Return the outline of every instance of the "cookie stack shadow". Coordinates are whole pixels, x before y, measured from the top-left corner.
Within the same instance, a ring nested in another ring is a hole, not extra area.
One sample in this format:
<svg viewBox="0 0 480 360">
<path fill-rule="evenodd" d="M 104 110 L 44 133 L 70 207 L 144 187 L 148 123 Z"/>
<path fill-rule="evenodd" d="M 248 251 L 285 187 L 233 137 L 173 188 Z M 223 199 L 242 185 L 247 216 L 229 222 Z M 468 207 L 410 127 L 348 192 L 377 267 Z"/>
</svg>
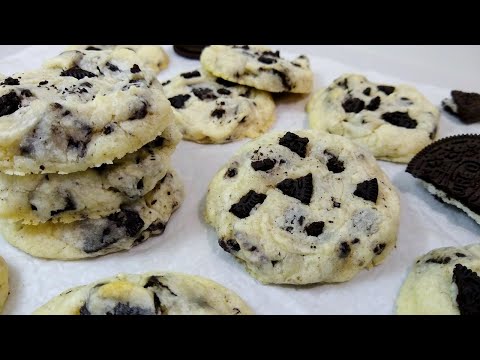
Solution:
<svg viewBox="0 0 480 360">
<path fill-rule="evenodd" d="M 67 51 L 49 60 L 39 69 L 0 79 L 0 136 L 3 140 L 0 150 L 0 232 L 6 241 L 23 251 L 36 257 L 67 260 L 94 257 L 131 248 L 153 236 L 163 233 L 169 218 L 183 200 L 183 186 L 171 165 L 170 158 L 181 138 L 170 106 L 154 73 L 145 67 L 135 52 L 127 49 L 112 50 L 80 50 Z"/>
</svg>

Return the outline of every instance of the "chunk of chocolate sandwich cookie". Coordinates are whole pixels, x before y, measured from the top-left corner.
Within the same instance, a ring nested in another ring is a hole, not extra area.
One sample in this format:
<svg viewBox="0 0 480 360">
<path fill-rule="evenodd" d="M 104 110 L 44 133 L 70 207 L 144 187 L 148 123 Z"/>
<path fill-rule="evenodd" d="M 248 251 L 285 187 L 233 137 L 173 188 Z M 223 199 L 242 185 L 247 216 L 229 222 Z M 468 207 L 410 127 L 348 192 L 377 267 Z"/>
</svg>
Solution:
<svg viewBox="0 0 480 360">
<path fill-rule="evenodd" d="M 454 205 L 464 211 L 480 225 L 480 135 L 468 134 L 454 136 L 441 139 L 428 146 L 416 155 L 410 162 L 407 167 L 406 171 L 422 181 L 429 192 L 446 203 Z"/>
<path fill-rule="evenodd" d="M 275 118 L 275 104 L 271 95 L 267 92 L 232 83 L 216 77 L 201 69 L 182 73 L 163 83 L 164 94 L 169 100 L 176 115 L 177 123 L 185 139 L 201 143 L 225 143 L 247 137 L 254 138 L 264 133 L 272 124 Z"/>
<path fill-rule="evenodd" d="M 396 308 L 397 314 L 406 315 L 425 315 L 429 314 L 446 315 L 480 315 L 480 245 L 473 244 L 462 247 L 447 247 L 435 249 L 416 259 L 414 264 L 401 288 L 397 299 Z"/>
<path fill-rule="evenodd" d="M 200 59 L 200 56 L 204 48 L 208 46 L 209 45 L 173 45 L 174 52 L 181 56 L 186 58 L 195 59 Z"/>
<path fill-rule="evenodd" d="M 170 104 L 163 94 L 161 85 L 151 72 L 142 70 L 143 65 L 136 53 L 127 49 L 116 49 L 112 51 L 67 51 L 47 61 L 41 68 L 0 79 L 0 129 L 0 172 L 16 175 L 60 173 L 64 174 L 82 171 L 108 163 L 137 150 L 157 137 L 174 120 Z"/>
<path fill-rule="evenodd" d="M 356 145 L 348 139 L 335 135 L 317 133 L 311 130 L 299 130 L 294 132 L 276 132 L 268 133 L 244 145 L 219 171 L 210 183 L 206 199 L 205 219 L 217 232 L 219 246 L 226 252 L 237 258 L 252 276 L 264 283 L 291 284 L 330 283 L 351 280 L 360 270 L 380 264 L 395 246 L 399 221 L 399 199 L 394 187 L 367 150 Z"/>
<path fill-rule="evenodd" d="M 344 136 L 349 138 L 353 141 L 368 148 L 377 159 L 395 162 L 406 163 L 419 151 L 434 140 L 437 131 L 439 120 L 439 111 L 415 88 L 405 85 L 388 85 L 371 82 L 365 76 L 354 74 L 345 74 L 334 80 L 327 88 L 320 90 L 312 96 L 307 106 L 308 115 L 311 128 L 321 131 Z"/>
<path fill-rule="evenodd" d="M 308 59 L 305 55 L 301 55 L 291 61 L 281 57 L 279 51 L 274 51 L 268 47 L 256 45 L 211 45 L 203 50 L 200 60 L 203 67 L 214 75 L 228 81 L 275 93 L 281 92 L 308 93 L 312 90 L 313 84 L 313 74 L 310 68 L 310 64 Z"/>
<path fill-rule="evenodd" d="M 141 274 L 119 274 L 113 277 L 67 290 L 55 297 L 35 311 L 33 315 L 249 315 L 253 313 L 249 307 L 237 294 L 215 282 L 202 277 L 178 273 L 157 271 Z"/>
<path fill-rule="evenodd" d="M 26 225 L 1 220 L 0 231 L 6 241 L 21 250 L 33 256 L 48 259 L 71 260 L 98 256 L 129 249 L 155 235 L 162 234 L 170 217 L 179 206 L 183 199 L 183 186 L 175 173 L 169 170 L 153 189 L 141 198 L 123 206 L 116 212 L 107 216 L 94 219 L 79 220 L 68 224 L 47 222 L 39 225 Z"/>
<path fill-rule="evenodd" d="M 475 123 L 480 121 L 480 94 L 476 93 L 469 93 L 456 90 L 451 91 L 451 98 L 443 99 L 442 104 L 443 108 L 448 112 L 456 116 L 463 122 L 467 124 Z"/>
</svg>

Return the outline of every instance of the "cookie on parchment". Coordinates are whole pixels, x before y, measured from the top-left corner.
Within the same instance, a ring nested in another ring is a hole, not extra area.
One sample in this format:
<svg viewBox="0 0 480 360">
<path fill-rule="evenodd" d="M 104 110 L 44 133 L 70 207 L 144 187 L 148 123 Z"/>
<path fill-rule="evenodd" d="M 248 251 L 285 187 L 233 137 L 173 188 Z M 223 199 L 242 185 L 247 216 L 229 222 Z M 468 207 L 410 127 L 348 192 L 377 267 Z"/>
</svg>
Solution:
<svg viewBox="0 0 480 360">
<path fill-rule="evenodd" d="M 456 116 L 463 122 L 467 124 L 475 123 L 480 121 L 480 94 L 476 93 L 469 93 L 456 90 L 452 90 L 451 93 L 451 98 L 443 99 L 442 104 L 443 108 L 448 112 Z"/>
<path fill-rule="evenodd" d="M 307 111 L 311 128 L 322 131 L 347 137 L 357 143 L 367 147 L 377 159 L 395 162 L 406 163 L 417 153 L 434 139 L 439 124 L 439 111 L 421 93 L 411 86 L 403 85 L 384 85 L 371 82 L 364 76 L 353 74 L 345 74 L 335 80 L 330 86 L 315 93 L 307 105 Z"/>
<path fill-rule="evenodd" d="M 93 219 L 104 217 L 118 211 L 120 207 L 141 197 L 150 192 L 165 175 L 170 167 L 170 157 L 182 136 L 173 123 L 163 131 L 161 135 L 135 152 L 128 154 L 121 159 L 115 160 L 113 164 L 64 175 L 55 174 L 16 176 L 0 174 L 0 217 L 12 221 L 20 221 L 24 224 L 34 224 L 43 223 L 47 221 L 67 223 L 88 218 Z"/>
<path fill-rule="evenodd" d="M 463 247 L 446 247 L 433 250 L 417 259 L 400 290 L 396 306 L 396 314 L 403 314 L 418 315 L 422 314 L 469 315 L 480 315 L 480 267 L 480 245 L 476 244 Z"/>
<path fill-rule="evenodd" d="M 453 136 L 441 139 L 426 147 L 413 158 L 408 165 L 406 171 L 422 181 L 429 192 L 443 202 L 456 206 L 465 212 L 478 223 L 480 224 L 480 135 L 469 134 Z"/>
<path fill-rule="evenodd" d="M 270 94 L 266 92 L 237 84 L 215 77 L 203 70 L 196 70 L 183 73 L 163 83 L 164 92 L 178 116 L 176 116 L 177 123 L 186 140 L 190 140 L 201 143 L 224 143 L 246 137 L 254 138 L 265 132 L 272 124 L 275 118 L 275 104 Z"/>
<path fill-rule="evenodd" d="M 215 176 L 210 184 L 206 200 L 205 218 L 207 222 L 215 228 L 220 246 L 238 259 L 252 276 L 265 283 L 301 284 L 339 282 L 350 280 L 361 270 L 381 263 L 395 246 L 399 221 L 399 198 L 394 187 L 369 153 L 349 140 L 339 136 L 319 133 L 311 130 L 300 130 L 293 132 L 272 132 L 245 144 Z"/>
<path fill-rule="evenodd" d="M 232 291 L 211 280 L 202 277 L 178 273 L 166 272 L 151 272 L 143 274 L 120 274 L 114 277 L 98 281 L 91 284 L 77 287 L 64 292 L 36 310 L 33 315 L 175 315 L 248 315 L 253 313 L 246 303 L 236 294 Z"/>
<path fill-rule="evenodd" d="M 154 189 L 141 198 L 123 207 L 117 212 L 103 218 L 82 220 L 66 224 L 49 222 L 37 225 L 24 225 L 20 223 L 10 223 L 4 220 L 0 221 L 0 232 L 6 241 L 23 251 L 33 256 L 42 258 L 68 260 L 94 257 L 129 249 L 153 236 L 163 233 L 171 214 L 178 208 L 183 199 L 183 186 L 175 173 L 169 170 L 163 179 L 158 183 Z"/>
<path fill-rule="evenodd" d="M 2 257 L 0 255 L 0 314 L 2 310 L 8 296 L 9 292 L 8 270 L 7 264 L 6 263 Z"/>
<path fill-rule="evenodd" d="M 211 73 L 216 76 L 232 82 L 249 86 L 262 90 L 273 92 L 309 93 L 312 89 L 313 85 L 313 74 L 310 68 L 309 60 L 306 56 L 302 55 L 291 61 L 285 59 L 281 57 L 279 51 L 273 51 L 268 47 L 256 45 L 211 45 L 203 50 L 200 59 L 202 66 Z"/>
<path fill-rule="evenodd" d="M 169 59 L 168 55 L 161 46 L 153 45 L 73 45 L 68 47 L 68 50 L 79 50 L 81 51 L 86 50 L 91 51 L 112 50 L 120 48 L 125 48 L 134 51 L 142 61 L 142 63 L 156 75 L 162 70 L 168 67 L 169 63 Z"/>
<path fill-rule="evenodd" d="M 113 51 L 90 51 L 85 54 L 79 51 L 67 51 L 46 62 L 42 68 L 0 79 L 0 171 L 10 174 L 20 175 L 42 173 L 71 173 L 108 163 L 138 149 L 156 138 L 173 119 L 170 104 L 163 94 L 161 85 L 149 71 L 142 72 L 140 59 L 132 50 L 118 49 Z"/>
</svg>

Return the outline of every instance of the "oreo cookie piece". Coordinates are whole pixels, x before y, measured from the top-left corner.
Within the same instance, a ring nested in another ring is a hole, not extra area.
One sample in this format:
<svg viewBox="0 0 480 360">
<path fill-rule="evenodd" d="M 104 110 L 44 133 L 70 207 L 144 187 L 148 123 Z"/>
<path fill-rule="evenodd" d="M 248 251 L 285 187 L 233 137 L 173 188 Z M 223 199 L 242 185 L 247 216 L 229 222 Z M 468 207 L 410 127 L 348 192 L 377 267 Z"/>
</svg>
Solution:
<svg viewBox="0 0 480 360">
<path fill-rule="evenodd" d="M 443 109 L 456 116 L 463 122 L 467 124 L 475 123 L 480 121 L 480 94 L 476 93 L 470 93 L 464 92 L 457 90 L 453 90 L 451 93 L 451 98 L 444 99 L 442 102 Z"/>
<path fill-rule="evenodd" d="M 428 191 L 446 203 L 454 205 L 464 211 L 478 223 L 480 224 L 480 159 L 478 155 L 480 152 L 480 135 L 469 134 L 449 137 L 439 140 L 428 146 L 415 156 L 408 165 L 406 171 L 418 179 L 422 180 Z"/>
<path fill-rule="evenodd" d="M 181 56 L 186 58 L 195 59 L 200 59 L 200 56 L 204 48 L 208 46 L 209 45 L 174 45 L 173 48 L 175 52 L 176 53 Z"/>
<path fill-rule="evenodd" d="M 397 314 L 409 314 L 413 315 L 420 314 L 467 315 L 480 315 L 480 267 L 480 244 L 473 244 L 462 247 L 447 247 L 434 249 L 421 257 L 417 258 L 400 291 L 397 301 Z"/>
<path fill-rule="evenodd" d="M 217 232 L 218 244 L 227 254 L 220 254 L 237 258 L 250 274 L 263 283 L 303 284 L 340 282 L 350 280 L 361 270 L 381 263 L 394 248 L 399 219 L 399 199 L 393 186 L 368 150 L 356 145 L 344 137 L 307 130 L 270 132 L 243 145 L 218 172 L 209 185 L 205 208 L 205 219 Z"/>
</svg>

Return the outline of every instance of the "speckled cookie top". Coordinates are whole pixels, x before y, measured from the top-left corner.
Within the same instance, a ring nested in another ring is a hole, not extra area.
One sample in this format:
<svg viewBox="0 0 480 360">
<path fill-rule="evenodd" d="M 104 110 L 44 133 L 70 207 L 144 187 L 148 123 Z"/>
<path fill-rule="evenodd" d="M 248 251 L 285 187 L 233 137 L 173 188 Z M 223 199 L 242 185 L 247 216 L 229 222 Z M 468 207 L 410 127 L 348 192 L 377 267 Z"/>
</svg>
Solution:
<svg viewBox="0 0 480 360">
<path fill-rule="evenodd" d="M 399 205 L 398 196 L 393 186 L 368 152 L 342 137 L 302 130 L 293 132 L 272 132 L 244 145 L 214 177 L 209 188 L 206 204 L 206 220 L 217 230 L 220 246 L 226 251 L 241 259 L 251 274 L 264 282 L 307 284 L 305 283 L 346 281 L 361 269 L 380 262 L 394 247 L 399 218 Z"/>
<path fill-rule="evenodd" d="M 199 69 L 182 73 L 162 83 L 165 95 L 170 101 L 174 111 L 178 113 L 177 122 L 186 139 L 204 143 L 222 143 L 231 141 L 244 137 L 256 137 L 265 131 L 272 123 L 274 119 L 275 104 L 270 94 L 264 91 L 236 84 L 213 76 L 204 70 Z"/>
<path fill-rule="evenodd" d="M 132 50 L 120 49 L 112 51 L 67 51 L 48 61 L 40 69 L 13 75 L 0 79 L 0 171 L 21 175 L 31 173 L 68 173 L 107 163 L 139 148 L 156 137 L 163 129 L 172 115 L 169 104 L 163 95 L 160 84 L 151 73 L 142 71 L 139 59 Z"/>
<path fill-rule="evenodd" d="M 405 85 L 390 85 L 373 83 L 363 76 L 355 74 L 345 74 L 334 80 L 327 88 L 320 90 L 312 97 L 307 106 L 309 116 L 310 126 L 315 129 L 347 137 L 369 148 L 376 158 L 398 162 L 407 162 L 419 151 L 433 140 L 437 130 L 439 119 L 439 111 L 422 94 L 412 87 Z"/>
<path fill-rule="evenodd" d="M 281 57 L 279 51 L 275 51 L 265 46 L 253 45 L 211 45 L 203 50 L 200 59 L 203 67 L 216 76 L 237 83 L 272 92 L 281 92 L 308 93 L 312 90 L 313 84 L 313 74 L 310 68 L 309 60 L 306 56 L 302 55 L 291 61 Z"/>
</svg>

